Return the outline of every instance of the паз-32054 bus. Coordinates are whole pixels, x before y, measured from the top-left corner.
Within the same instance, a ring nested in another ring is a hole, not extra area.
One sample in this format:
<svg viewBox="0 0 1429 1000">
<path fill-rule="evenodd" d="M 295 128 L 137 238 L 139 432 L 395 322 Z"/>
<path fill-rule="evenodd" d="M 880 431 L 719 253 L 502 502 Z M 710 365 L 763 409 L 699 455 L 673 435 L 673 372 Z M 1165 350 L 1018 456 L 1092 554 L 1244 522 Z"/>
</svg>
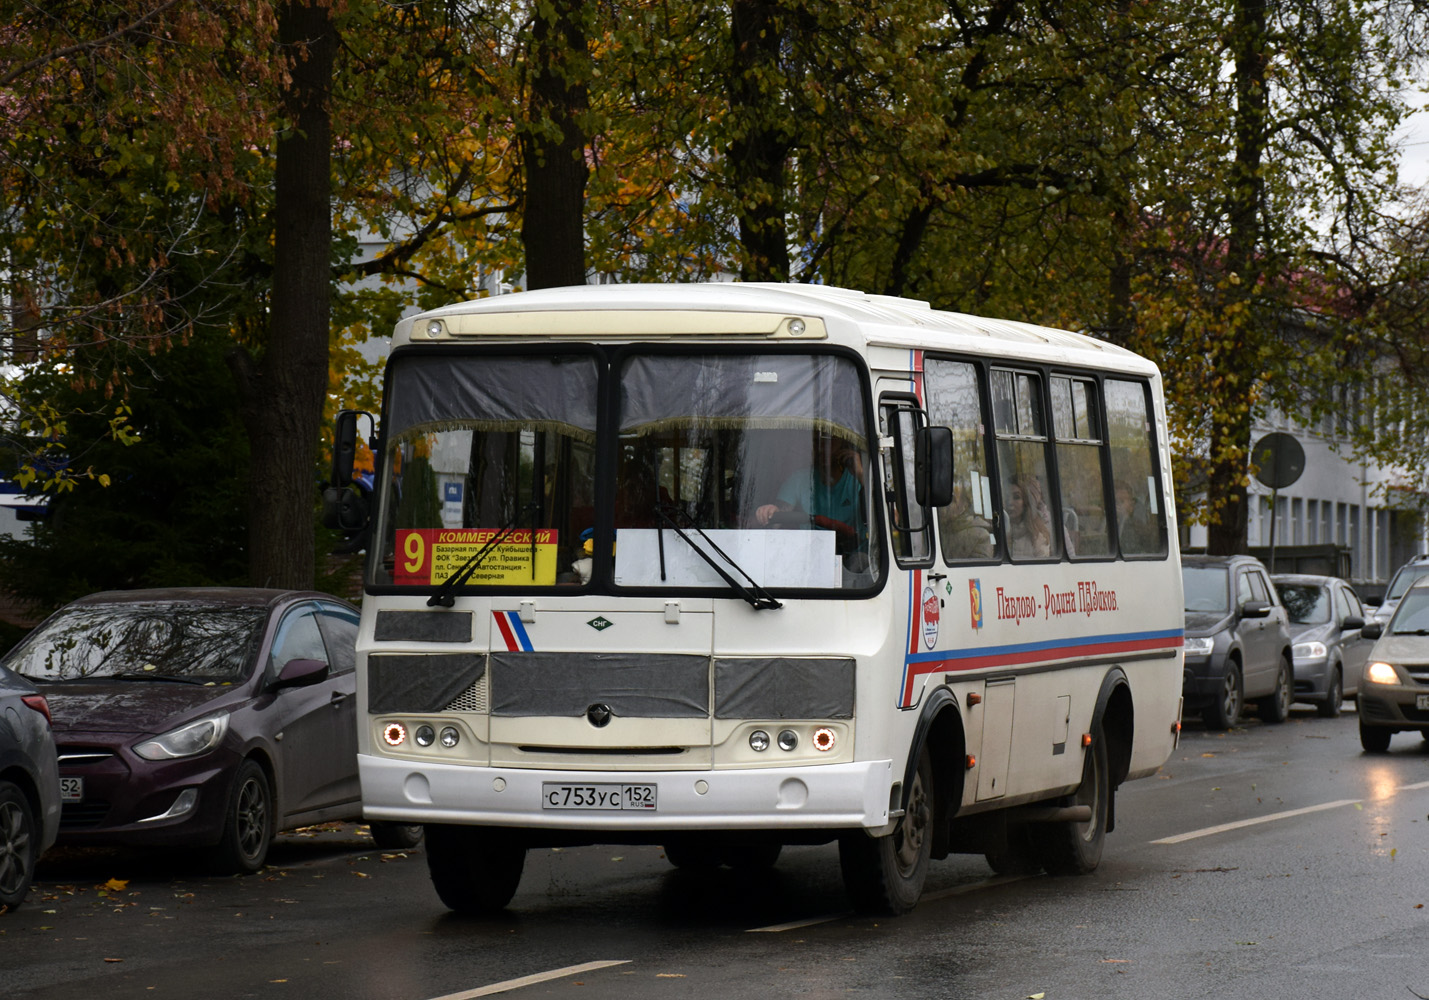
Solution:
<svg viewBox="0 0 1429 1000">
<path fill-rule="evenodd" d="M 931 860 L 956 852 L 984 854 L 995 871 L 1092 872 L 1114 825 L 1116 787 L 1160 768 L 1179 738 L 1182 606 L 1160 374 L 1151 362 L 1112 345 L 1068 332 L 935 311 L 920 303 L 816 286 L 725 283 L 580 287 L 504 296 L 435 310 L 398 323 L 386 375 L 359 642 L 359 765 L 369 819 L 427 826 L 427 859 L 438 896 L 459 912 L 503 908 L 515 893 L 528 847 L 605 842 L 660 845 L 675 866 L 773 866 L 783 845 L 837 842 L 846 889 L 860 910 L 903 912 L 917 903 Z M 357 414 L 339 416 L 335 480 L 347 483 Z"/>
</svg>

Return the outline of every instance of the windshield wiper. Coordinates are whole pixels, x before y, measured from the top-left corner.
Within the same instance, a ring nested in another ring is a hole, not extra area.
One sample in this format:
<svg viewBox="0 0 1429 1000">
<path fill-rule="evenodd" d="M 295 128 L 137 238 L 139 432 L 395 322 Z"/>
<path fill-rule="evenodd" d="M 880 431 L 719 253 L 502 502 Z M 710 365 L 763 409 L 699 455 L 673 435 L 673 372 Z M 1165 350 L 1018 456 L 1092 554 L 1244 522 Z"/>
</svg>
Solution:
<svg viewBox="0 0 1429 1000">
<path fill-rule="evenodd" d="M 783 607 L 782 603 L 771 596 L 741 567 L 736 563 L 694 523 L 687 512 L 658 503 L 653 510 L 663 525 L 667 525 L 682 539 L 736 591 L 756 610 L 776 610 Z M 704 549 L 692 539 L 667 512 L 672 509 L 684 515 L 687 524 L 716 554 L 744 577 L 748 582 L 748 586 L 741 584 Z M 663 538 L 660 542 L 662 554 L 662 579 L 663 575 Z"/>
<path fill-rule="evenodd" d="M 516 530 L 516 525 L 523 513 L 535 510 L 535 503 L 529 503 L 520 507 L 484 546 L 465 561 L 459 569 L 446 579 L 428 599 L 427 606 L 453 607 L 455 602 L 454 592 L 457 587 L 463 586 L 475 571 L 495 548 Z M 533 551 L 532 558 L 533 571 L 535 555 Z M 533 550 L 534 548 L 534 525 L 533 527 Z"/>
<path fill-rule="evenodd" d="M 193 678 L 163 674 L 155 672 L 123 672 L 109 675 L 102 679 L 121 680 L 132 680 L 149 681 L 153 680 L 204 686 L 207 682 Z"/>
</svg>

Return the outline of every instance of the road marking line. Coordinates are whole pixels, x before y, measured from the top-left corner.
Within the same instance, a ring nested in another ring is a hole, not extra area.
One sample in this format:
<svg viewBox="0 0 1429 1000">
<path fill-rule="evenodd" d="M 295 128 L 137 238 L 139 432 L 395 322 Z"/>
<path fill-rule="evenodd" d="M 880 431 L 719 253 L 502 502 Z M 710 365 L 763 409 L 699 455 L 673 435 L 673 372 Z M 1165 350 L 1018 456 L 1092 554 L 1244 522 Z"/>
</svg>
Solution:
<svg viewBox="0 0 1429 1000">
<path fill-rule="evenodd" d="M 1399 791 L 1417 790 L 1427 788 L 1429 788 L 1429 781 L 1416 783 L 1402 786 L 1399 786 Z"/>
<path fill-rule="evenodd" d="M 920 903 L 956 896 L 1021 880 L 1031 876 L 1026 874 L 1016 875 L 995 876 L 979 882 L 924 894 L 920 898 Z M 775 933 L 793 930 L 846 918 L 856 915 L 851 911 L 806 919 L 777 925 L 748 929 L 745 933 Z"/>
<path fill-rule="evenodd" d="M 1354 804 L 1364 800 L 1341 800 L 1229 823 L 1185 833 L 1152 841 L 1153 844 L 1173 844 L 1233 830 Z"/>
<path fill-rule="evenodd" d="M 851 910 L 844 912 L 780 924 L 748 929 L 745 933 L 776 933 L 803 928 L 844 918 L 854 915 Z"/>
<path fill-rule="evenodd" d="M 585 972 L 625 964 L 629 964 L 631 960 L 596 961 L 541 973 L 435 998 L 432 1000 L 470 1000 L 474 998 L 487 996 Z"/>
</svg>

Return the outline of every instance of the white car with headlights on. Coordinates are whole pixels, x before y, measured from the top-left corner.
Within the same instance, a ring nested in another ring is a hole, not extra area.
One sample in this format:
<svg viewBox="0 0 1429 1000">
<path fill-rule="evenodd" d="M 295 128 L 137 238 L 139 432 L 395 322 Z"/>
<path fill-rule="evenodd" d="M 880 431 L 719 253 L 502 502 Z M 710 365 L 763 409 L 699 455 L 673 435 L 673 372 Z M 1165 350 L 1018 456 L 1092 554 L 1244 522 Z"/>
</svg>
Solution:
<svg viewBox="0 0 1429 1000">
<path fill-rule="evenodd" d="M 1429 578 L 1412 585 L 1405 593 L 1388 624 L 1371 622 L 1364 625 L 1363 634 L 1376 642 L 1369 652 L 1357 698 L 1361 744 L 1367 752 L 1385 752 L 1389 747 L 1392 735 L 1402 731 L 1420 732 L 1429 740 Z"/>
</svg>

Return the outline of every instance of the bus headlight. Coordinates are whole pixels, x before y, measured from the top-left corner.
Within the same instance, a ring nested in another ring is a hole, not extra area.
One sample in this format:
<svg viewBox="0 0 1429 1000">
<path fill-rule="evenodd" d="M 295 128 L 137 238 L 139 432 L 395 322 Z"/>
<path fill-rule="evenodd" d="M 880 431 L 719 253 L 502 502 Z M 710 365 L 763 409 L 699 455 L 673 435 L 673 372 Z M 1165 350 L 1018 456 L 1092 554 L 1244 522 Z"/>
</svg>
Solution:
<svg viewBox="0 0 1429 1000">
<path fill-rule="evenodd" d="M 443 728 L 439 734 L 439 738 L 442 746 L 446 748 L 454 747 L 458 744 L 460 737 L 458 730 L 454 727 L 447 726 Z"/>
<path fill-rule="evenodd" d="M 749 735 L 749 747 L 756 752 L 764 752 L 770 747 L 770 738 L 768 733 L 762 730 L 756 730 Z"/>
<path fill-rule="evenodd" d="M 780 732 L 778 736 L 778 747 L 786 752 L 794 750 L 797 746 L 799 741 L 798 735 L 794 730 L 787 729 Z"/>
<path fill-rule="evenodd" d="M 416 730 L 414 736 L 415 741 L 419 747 L 429 747 L 434 743 L 436 736 L 434 729 L 430 725 L 422 724 Z"/>
</svg>

